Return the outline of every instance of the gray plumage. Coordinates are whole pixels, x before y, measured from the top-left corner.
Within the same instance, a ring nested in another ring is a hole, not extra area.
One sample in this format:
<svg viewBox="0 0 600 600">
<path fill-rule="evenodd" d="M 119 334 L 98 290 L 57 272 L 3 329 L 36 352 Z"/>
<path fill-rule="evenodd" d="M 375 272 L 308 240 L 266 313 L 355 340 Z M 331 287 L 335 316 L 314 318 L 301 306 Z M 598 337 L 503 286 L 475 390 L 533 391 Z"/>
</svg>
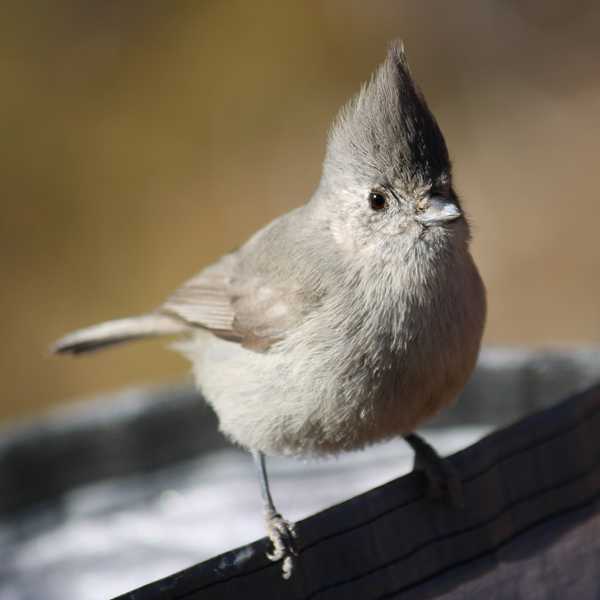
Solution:
<svg viewBox="0 0 600 600">
<path fill-rule="evenodd" d="M 94 351 L 110 346 L 131 341 L 165 335 L 184 333 L 189 328 L 182 322 L 178 321 L 167 315 L 156 313 L 114 320 L 79 330 L 65 336 L 54 345 L 52 349 L 54 353 L 64 353 L 77 354 Z"/>
<path fill-rule="evenodd" d="M 338 116 L 330 133 L 321 181 L 311 201 L 268 224 L 237 251 L 227 255 L 184 284 L 151 315 L 104 324 L 69 335 L 56 345 L 58 352 L 79 352 L 134 338 L 183 332 L 185 338 L 176 346 L 191 360 L 197 383 L 218 414 L 222 431 L 238 444 L 265 454 L 322 455 L 348 450 L 411 432 L 420 422 L 454 400 L 474 368 L 485 319 L 485 290 L 469 251 L 469 227 L 453 190 L 448 152 L 440 129 L 411 77 L 401 45 L 395 44 L 372 78 Z"/>
</svg>

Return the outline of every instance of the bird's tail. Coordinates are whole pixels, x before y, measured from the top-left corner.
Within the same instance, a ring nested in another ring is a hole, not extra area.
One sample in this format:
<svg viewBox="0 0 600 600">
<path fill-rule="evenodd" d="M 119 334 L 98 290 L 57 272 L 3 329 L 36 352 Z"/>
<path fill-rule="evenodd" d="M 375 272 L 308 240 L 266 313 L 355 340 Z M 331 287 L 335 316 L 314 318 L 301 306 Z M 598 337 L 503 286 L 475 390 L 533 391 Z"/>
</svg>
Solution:
<svg viewBox="0 0 600 600">
<path fill-rule="evenodd" d="M 145 315 L 109 321 L 76 331 L 65 336 L 56 342 L 51 349 L 53 353 L 76 354 L 93 351 L 113 345 L 135 340 L 166 335 L 186 333 L 190 329 L 183 322 L 164 314 L 153 313 Z"/>
</svg>

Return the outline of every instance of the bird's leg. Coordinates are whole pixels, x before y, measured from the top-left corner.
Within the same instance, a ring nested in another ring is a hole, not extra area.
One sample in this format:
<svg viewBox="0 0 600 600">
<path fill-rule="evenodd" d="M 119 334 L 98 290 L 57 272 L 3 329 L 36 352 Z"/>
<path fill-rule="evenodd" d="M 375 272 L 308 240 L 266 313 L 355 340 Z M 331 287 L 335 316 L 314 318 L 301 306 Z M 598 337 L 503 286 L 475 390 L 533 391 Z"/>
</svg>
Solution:
<svg viewBox="0 0 600 600">
<path fill-rule="evenodd" d="M 428 495 L 435 500 L 444 497 L 456 508 L 464 508 L 464 497 L 462 481 L 459 474 L 451 463 L 439 455 L 433 447 L 417 434 L 412 433 L 404 436 L 405 441 L 409 444 L 415 453 L 414 469 L 423 471 L 427 478 L 428 486 Z"/>
<path fill-rule="evenodd" d="M 261 488 L 261 494 L 263 499 L 266 524 L 268 536 L 274 546 L 272 552 L 267 554 L 268 558 L 273 561 L 278 561 L 283 559 L 282 568 L 282 574 L 284 579 L 288 579 L 291 575 L 293 570 L 294 560 L 297 556 L 297 551 L 295 545 L 296 532 L 293 523 L 288 522 L 277 510 L 275 506 L 271 495 L 266 468 L 266 464 L 265 455 L 259 451 L 253 451 L 252 453 L 255 464 L 258 470 Z"/>
</svg>

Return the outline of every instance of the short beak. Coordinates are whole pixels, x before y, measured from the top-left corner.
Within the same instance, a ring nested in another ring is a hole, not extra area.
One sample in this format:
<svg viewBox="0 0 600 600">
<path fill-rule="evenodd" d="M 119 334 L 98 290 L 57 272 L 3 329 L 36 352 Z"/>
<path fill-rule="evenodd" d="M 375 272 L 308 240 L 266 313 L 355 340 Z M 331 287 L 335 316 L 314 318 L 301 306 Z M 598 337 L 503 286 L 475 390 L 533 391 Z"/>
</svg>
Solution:
<svg viewBox="0 0 600 600">
<path fill-rule="evenodd" d="M 430 226 L 452 221 L 461 217 L 462 213 L 456 204 L 450 200 L 438 197 L 430 197 L 427 202 L 427 207 L 423 211 L 418 213 L 415 218 L 418 222 L 426 226 Z"/>
</svg>

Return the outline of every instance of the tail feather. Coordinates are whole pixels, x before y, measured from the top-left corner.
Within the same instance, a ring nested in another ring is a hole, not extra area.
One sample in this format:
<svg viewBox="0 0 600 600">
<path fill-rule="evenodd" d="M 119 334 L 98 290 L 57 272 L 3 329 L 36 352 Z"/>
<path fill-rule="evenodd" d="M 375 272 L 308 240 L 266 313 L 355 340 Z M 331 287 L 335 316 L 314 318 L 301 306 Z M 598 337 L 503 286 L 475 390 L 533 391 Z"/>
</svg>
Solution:
<svg viewBox="0 0 600 600">
<path fill-rule="evenodd" d="M 78 330 L 63 337 L 52 346 L 52 352 L 64 354 L 78 354 L 98 350 L 109 346 L 140 339 L 165 335 L 184 333 L 190 329 L 183 323 L 169 316 L 156 313 L 104 322 L 90 327 Z"/>
</svg>

